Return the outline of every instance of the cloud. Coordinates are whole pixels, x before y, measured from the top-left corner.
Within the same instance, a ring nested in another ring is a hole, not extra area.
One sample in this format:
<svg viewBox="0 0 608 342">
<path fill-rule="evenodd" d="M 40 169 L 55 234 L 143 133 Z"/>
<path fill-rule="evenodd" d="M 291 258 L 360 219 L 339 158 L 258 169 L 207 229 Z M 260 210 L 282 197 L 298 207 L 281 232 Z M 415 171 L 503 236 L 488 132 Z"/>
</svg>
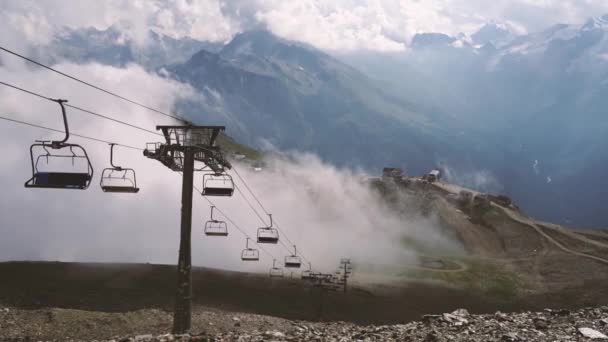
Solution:
<svg viewBox="0 0 608 342">
<path fill-rule="evenodd" d="M 450 183 L 459 185 L 479 191 L 486 192 L 499 192 L 503 190 L 503 186 L 491 172 L 487 170 L 469 170 L 454 168 L 443 163 L 441 167 L 444 172 L 445 179 Z"/>
<path fill-rule="evenodd" d="M 152 29 L 177 38 L 188 36 L 196 39 L 217 42 L 227 41 L 240 29 L 238 23 L 222 13 L 223 2 L 216 0 L 178 0 L 174 1 L 156 0 L 145 1 L 115 0 L 100 1 L 92 0 L 73 1 L 53 0 L 44 1 L 22 0 L 8 0 L 3 2 L 3 10 L 0 14 L 2 32 L 0 38 L 5 43 L 23 38 L 32 45 L 47 43 L 64 28 L 85 28 L 92 27 L 102 30 L 114 25 L 138 44 L 145 44 L 148 36 L 148 31 Z M 9 28 L 8 32 L 4 30 L 5 25 Z"/>
<path fill-rule="evenodd" d="M 510 27 L 516 28 L 517 33 L 528 31 L 538 31 L 556 23 L 579 23 L 592 16 L 600 15 L 608 11 L 608 2 L 601 0 L 589 0 L 585 1 L 571 0 L 562 1 L 526 0 L 496 0 L 489 6 L 486 0 L 339 0 L 330 2 L 313 0 L 294 1 L 270 0 L 257 0 L 255 14 L 257 21 L 262 23 L 277 35 L 287 38 L 302 41 L 325 50 L 340 51 L 370 50 L 375 51 L 400 51 L 405 49 L 414 35 L 421 32 L 440 32 L 455 35 L 461 32 L 471 34 L 488 22 L 506 23 Z"/>
<path fill-rule="evenodd" d="M 440 32 L 455 35 L 461 32 L 470 34 L 489 21 L 504 23 L 520 32 L 541 30 L 556 23 L 580 23 L 592 16 L 597 16 L 608 12 L 608 2 L 601 0 L 570 0 L 558 1 L 536 0 L 495 0 L 490 7 L 486 0 L 338 0 L 330 1 L 308 0 L 293 1 L 275 0 L 157 0 L 145 1 L 111 0 L 104 1 L 88 0 L 74 1 L 52 0 L 44 1 L 22 0 L 8 0 L 3 2 L 3 10 L 0 16 L 3 29 L 0 38 L 4 42 L 19 42 L 20 37 L 32 44 L 41 44 L 50 41 L 55 33 L 64 26 L 73 28 L 94 27 L 101 29 L 116 26 L 140 44 L 145 44 L 148 30 L 153 29 L 177 38 L 187 36 L 197 39 L 219 42 L 228 41 L 235 33 L 255 28 L 265 27 L 281 37 L 304 42 L 328 51 L 404 51 L 415 33 L 426 32 Z"/>
</svg>

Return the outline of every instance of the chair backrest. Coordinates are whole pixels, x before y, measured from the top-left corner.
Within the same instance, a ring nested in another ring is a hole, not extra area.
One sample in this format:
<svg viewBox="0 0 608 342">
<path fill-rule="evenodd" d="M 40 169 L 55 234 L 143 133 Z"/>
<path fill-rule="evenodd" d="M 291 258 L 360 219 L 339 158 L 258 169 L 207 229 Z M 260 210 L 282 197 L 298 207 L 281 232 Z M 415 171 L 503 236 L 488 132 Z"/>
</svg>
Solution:
<svg viewBox="0 0 608 342">
<path fill-rule="evenodd" d="M 226 222 L 222 221 L 212 220 L 206 222 L 204 231 L 206 235 L 213 236 L 227 236 L 228 234 L 228 230 Z"/>
<path fill-rule="evenodd" d="M 227 174 L 204 174 L 203 177 L 203 189 L 202 194 L 209 196 L 232 196 L 234 189 L 234 183 L 231 176 Z"/>
<path fill-rule="evenodd" d="M 81 146 L 73 144 L 56 144 L 45 142 L 31 145 L 30 151 L 32 170 L 32 176 L 24 185 L 29 188 L 46 188 L 69 189 L 86 189 L 90 184 L 93 177 L 93 168 L 86 152 Z"/>
<path fill-rule="evenodd" d="M 247 249 L 247 248 L 243 250 L 241 255 L 241 259 L 245 261 L 258 261 L 259 259 L 259 251 L 255 249 Z"/>
</svg>

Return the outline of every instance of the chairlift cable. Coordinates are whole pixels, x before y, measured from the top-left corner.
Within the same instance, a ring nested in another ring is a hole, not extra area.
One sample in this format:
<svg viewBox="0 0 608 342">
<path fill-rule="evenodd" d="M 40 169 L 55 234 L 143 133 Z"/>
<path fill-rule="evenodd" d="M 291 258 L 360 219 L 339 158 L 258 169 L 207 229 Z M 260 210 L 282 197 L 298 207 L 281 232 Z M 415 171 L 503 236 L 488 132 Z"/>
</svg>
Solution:
<svg viewBox="0 0 608 342">
<path fill-rule="evenodd" d="M 237 185 L 235 183 L 235 188 L 246 202 L 255 214 L 260 220 L 264 226 L 269 226 L 270 224 L 271 223 L 267 224 L 259 213 L 251 203 L 246 197 Z M 279 238 L 279 243 L 290 253 L 291 253 L 291 249 L 285 244 L 285 242 L 280 239 Z"/>
<path fill-rule="evenodd" d="M 70 135 L 73 136 L 91 140 L 102 143 L 107 144 L 115 144 L 115 145 L 136 150 L 143 151 L 144 149 L 137 147 L 132 146 L 113 142 L 105 140 L 87 136 L 74 133 L 70 131 Z M 10 118 L 2 116 L 0 116 L 0 119 L 15 123 L 16 123 L 33 127 L 47 130 L 59 133 L 65 133 L 65 131 L 48 127 L 43 126 L 31 123 Z"/>
<path fill-rule="evenodd" d="M 146 129 L 133 124 L 132 124 L 104 115 L 85 109 L 66 103 L 64 106 L 92 115 L 111 121 L 133 128 L 140 130 L 159 136 L 164 136 L 158 132 Z M 54 99 L 40 94 L 17 86 L 1 81 L 0 80 L 0 84 L 14 89 L 49 101 L 56 102 L 56 100 Z"/>
<path fill-rule="evenodd" d="M 139 102 L 135 101 L 123 96 L 87 82 L 51 67 L 15 52 L 4 47 L 0 46 L 0 50 L 4 51 L 15 56 L 23 59 L 29 62 L 56 73 L 63 76 L 90 87 L 115 97 L 130 103 L 141 107 L 156 113 L 162 115 L 181 121 L 190 125 L 190 121 L 178 115 L 173 114 L 169 114 L 157 109 L 150 107 Z"/>
<path fill-rule="evenodd" d="M 263 224 L 263 225 L 268 226 L 269 224 L 270 223 L 267 224 L 263 218 L 259 213 L 254 207 L 251 203 L 245 196 L 238 186 L 235 183 L 235 188 L 239 193 L 244 200 L 245 200 L 248 205 Z M 267 213 L 266 213 L 267 215 L 269 214 Z"/>
<path fill-rule="evenodd" d="M 237 176 L 261 208 L 268 216 L 269 213 L 255 194 L 245 181 L 240 175 L 236 169 L 233 165 L 232 169 Z M 281 229 L 275 220 L 275 225 L 280 232 L 281 232 L 283 237 L 292 245 L 294 245 L 293 241 L 291 241 Z"/>
<path fill-rule="evenodd" d="M 238 172 L 233 164 L 232 169 L 239 179 L 255 200 L 264 212 L 268 215 L 269 213 L 255 194 Z M 241 195 L 247 202 L 252 209 L 264 224 L 266 224 L 259 213 L 254 208 L 244 195 L 235 183 L 235 187 Z M 292 245 L 297 245 L 291 241 L 284 232 L 279 226 L 274 219 L 274 224 L 281 234 L 288 243 Z M 278 241 L 289 251 L 291 251 L 290 247 L 289 247 L 281 240 Z M 310 261 L 300 252 L 299 254 L 306 262 Z"/>
<path fill-rule="evenodd" d="M 264 252 L 273 259 L 276 259 L 272 253 L 271 253 L 262 246 L 259 244 L 251 237 L 234 221 L 214 203 L 206 197 L 204 196 L 200 196 L 203 197 L 210 205 L 214 206 L 216 211 L 218 212 L 239 231 L 247 238 L 249 238 L 258 248 Z M 201 192 L 198 188 L 197 186 L 193 186 L 193 187 L 196 191 L 200 193 Z"/>
</svg>

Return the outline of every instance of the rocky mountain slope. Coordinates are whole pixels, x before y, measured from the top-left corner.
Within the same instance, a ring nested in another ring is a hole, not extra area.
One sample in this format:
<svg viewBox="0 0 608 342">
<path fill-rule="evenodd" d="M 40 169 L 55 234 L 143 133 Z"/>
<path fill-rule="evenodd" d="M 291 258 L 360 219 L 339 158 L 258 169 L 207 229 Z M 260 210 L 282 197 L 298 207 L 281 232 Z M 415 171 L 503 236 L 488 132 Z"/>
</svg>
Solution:
<svg viewBox="0 0 608 342">
<path fill-rule="evenodd" d="M 433 221 L 463 246 L 465 253 L 439 249 L 431 243 L 413 240 L 404 235 L 401 242 L 405 250 L 417 252 L 418 262 L 404 262 L 391 265 L 373 265 L 363 260 L 353 260 L 354 271 L 346 293 L 327 291 L 299 278 L 297 274 L 283 279 L 269 278 L 267 274 L 251 274 L 199 268 L 193 269 L 194 336 L 180 337 L 165 334 L 170 331 L 176 269 L 170 265 L 88 264 L 49 262 L 16 262 L 0 263 L 0 301 L 7 310 L 0 310 L 0 339 L 83 339 L 168 340 L 181 338 L 203 340 L 333 340 L 492 341 L 585 340 L 585 334 L 607 333 L 605 324 L 608 293 L 605 283 L 608 278 L 608 234 L 604 231 L 578 231 L 528 218 L 507 196 L 481 193 L 444 182 L 430 183 L 413 178 L 375 179 L 370 183 L 394 210 L 401 211 L 404 217 L 418 213 Z M 312 321 L 346 321 L 354 323 L 309 323 Z M 547 307 L 568 309 L 532 313 Z M 459 310 L 450 314 L 442 314 L 463 307 L 479 316 Z M 525 312 L 518 314 L 494 313 L 498 310 L 509 312 Z"/>
<path fill-rule="evenodd" d="M 154 310 L 144 310 L 127 313 L 103 313 L 58 309 L 28 311 L 11 308 L 0 308 L 0 340 L 85 340 L 135 342 L 208 341 L 405 341 L 571 341 L 606 340 L 608 332 L 608 306 L 575 310 L 545 310 L 541 312 L 527 312 L 507 314 L 499 311 L 489 315 L 472 315 L 463 309 L 439 315 L 424 315 L 421 320 L 397 325 L 382 325 L 360 326 L 344 322 L 324 323 L 301 321 L 291 321 L 272 317 L 240 313 L 228 313 L 212 311 L 196 311 L 193 320 L 193 332 L 185 335 L 173 335 L 168 332 L 171 326 L 171 316 L 165 312 Z"/>
</svg>

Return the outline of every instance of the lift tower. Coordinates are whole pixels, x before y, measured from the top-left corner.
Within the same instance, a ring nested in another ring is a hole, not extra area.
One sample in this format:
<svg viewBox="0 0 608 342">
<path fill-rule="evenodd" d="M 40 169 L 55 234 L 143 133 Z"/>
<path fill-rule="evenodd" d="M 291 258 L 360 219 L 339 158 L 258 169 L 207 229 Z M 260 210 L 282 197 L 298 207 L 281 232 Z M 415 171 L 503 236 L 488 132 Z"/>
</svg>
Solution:
<svg viewBox="0 0 608 342">
<path fill-rule="evenodd" d="M 175 305 L 173 333 L 180 334 L 187 333 L 191 327 L 191 298 L 192 294 L 191 273 L 191 233 L 192 211 L 193 179 L 195 160 L 204 163 L 205 167 L 196 171 L 210 169 L 217 174 L 221 174 L 231 167 L 230 163 L 225 159 L 219 147 L 214 145 L 219 133 L 225 130 L 225 126 L 187 126 L 156 126 L 157 130 L 161 130 L 165 138 L 165 143 L 149 143 L 143 153 L 146 157 L 160 161 L 164 165 L 174 171 L 181 172 L 183 176 L 182 185 L 181 224 L 180 242 L 177 273 L 177 287 Z"/>
</svg>

